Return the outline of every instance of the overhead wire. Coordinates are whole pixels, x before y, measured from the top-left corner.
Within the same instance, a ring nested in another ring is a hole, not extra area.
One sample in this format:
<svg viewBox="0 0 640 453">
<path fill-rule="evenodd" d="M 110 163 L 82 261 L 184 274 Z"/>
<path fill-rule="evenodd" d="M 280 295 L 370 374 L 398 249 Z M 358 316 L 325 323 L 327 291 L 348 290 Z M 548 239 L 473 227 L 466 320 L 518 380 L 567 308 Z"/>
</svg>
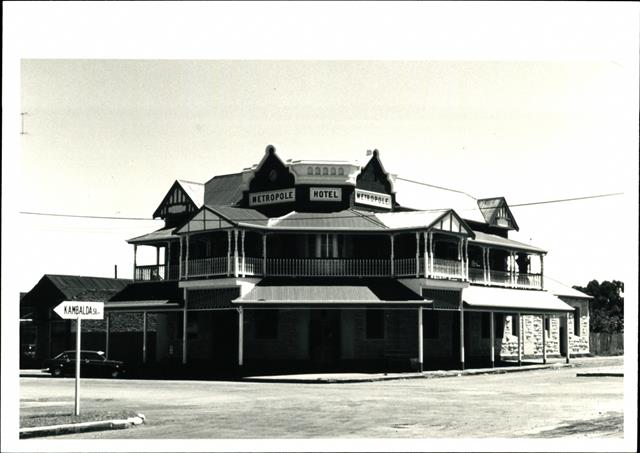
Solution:
<svg viewBox="0 0 640 453">
<path fill-rule="evenodd" d="M 20 214 L 42 216 L 70 218 L 100 219 L 107 220 L 155 221 L 156 222 L 161 221 L 158 219 L 135 217 L 101 216 L 91 215 L 68 214 L 25 211 L 21 211 Z M 509 208 L 530 206 L 583 200 L 624 195 L 623 191 L 614 193 L 600 194 L 577 197 L 538 201 L 522 203 L 508 204 Z M 323 220 L 366 217 L 369 213 L 360 212 L 350 215 L 340 215 L 326 216 L 318 215 L 293 218 L 288 218 L 287 221 L 319 220 Z M 433 208 L 429 209 L 420 209 L 400 212 L 443 212 L 451 210 L 453 208 Z M 229 221 L 266 221 L 267 217 L 255 218 L 246 217 L 244 218 L 234 218 L 228 217 Z M 479 207 L 475 208 L 466 208 L 461 211 L 484 210 L 495 209 L 495 207 Z"/>
</svg>

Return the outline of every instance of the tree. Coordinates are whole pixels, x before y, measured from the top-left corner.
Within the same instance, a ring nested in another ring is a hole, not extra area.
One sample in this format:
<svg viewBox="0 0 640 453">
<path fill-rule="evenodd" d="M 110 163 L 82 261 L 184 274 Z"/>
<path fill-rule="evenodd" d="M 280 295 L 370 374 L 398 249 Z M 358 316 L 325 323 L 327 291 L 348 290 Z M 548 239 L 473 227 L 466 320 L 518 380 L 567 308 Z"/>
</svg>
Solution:
<svg viewBox="0 0 640 453">
<path fill-rule="evenodd" d="M 616 280 L 610 281 L 604 281 L 600 284 L 597 280 L 593 280 L 588 283 L 586 287 L 574 286 L 574 288 L 594 297 L 590 304 L 590 330 L 593 332 L 615 333 L 624 331 L 624 283 Z"/>
</svg>

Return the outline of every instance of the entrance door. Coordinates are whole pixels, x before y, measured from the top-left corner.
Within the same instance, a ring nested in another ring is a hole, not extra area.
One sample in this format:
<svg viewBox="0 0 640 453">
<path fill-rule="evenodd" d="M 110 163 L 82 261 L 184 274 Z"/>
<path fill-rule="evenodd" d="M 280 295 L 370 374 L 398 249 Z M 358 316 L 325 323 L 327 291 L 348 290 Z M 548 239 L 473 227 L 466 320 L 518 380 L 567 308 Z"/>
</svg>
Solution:
<svg viewBox="0 0 640 453">
<path fill-rule="evenodd" d="M 309 355 L 313 364 L 326 366 L 336 364 L 339 358 L 340 344 L 340 310 L 311 310 L 309 330 Z"/>
</svg>

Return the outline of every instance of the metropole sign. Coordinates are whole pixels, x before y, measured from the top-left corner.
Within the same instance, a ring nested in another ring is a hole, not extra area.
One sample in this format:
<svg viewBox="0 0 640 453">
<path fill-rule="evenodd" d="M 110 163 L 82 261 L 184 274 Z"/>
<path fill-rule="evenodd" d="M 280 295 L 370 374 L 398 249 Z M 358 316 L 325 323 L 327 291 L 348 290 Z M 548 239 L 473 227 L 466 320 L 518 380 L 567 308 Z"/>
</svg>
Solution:
<svg viewBox="0 0 640 453">
<path fill-rule="evenodd" d="M 52 310 L 63 319 L 74 319 L 77 321 L 76 326 L 76 357 L 75 390 L 75 415 L 80 415 L 80 374 L 81 352 L 81 319 L 102 320 L 104 316 L 104 302 L 82 301 L 63 301 Z"/>
</svg>

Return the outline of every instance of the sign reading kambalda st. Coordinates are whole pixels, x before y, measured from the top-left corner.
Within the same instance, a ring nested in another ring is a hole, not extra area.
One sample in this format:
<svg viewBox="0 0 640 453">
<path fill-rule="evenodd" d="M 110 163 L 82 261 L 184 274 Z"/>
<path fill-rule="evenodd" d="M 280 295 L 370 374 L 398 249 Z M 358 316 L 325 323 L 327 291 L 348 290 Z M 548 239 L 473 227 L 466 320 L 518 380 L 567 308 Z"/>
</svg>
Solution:
<svg viewBox="0 0 640 453">
<path fill-rule="evenodd" d="M 80 415 L 80 374 L 81 352 L 81 323 L 82 319 L 100 320 L 104 317 L 104 302 L 82 301 L 63 301 L 52 310 L 63 319 L 76 319 L 76 342 L 75 375 L 75 415 Z"/>
</svg>

